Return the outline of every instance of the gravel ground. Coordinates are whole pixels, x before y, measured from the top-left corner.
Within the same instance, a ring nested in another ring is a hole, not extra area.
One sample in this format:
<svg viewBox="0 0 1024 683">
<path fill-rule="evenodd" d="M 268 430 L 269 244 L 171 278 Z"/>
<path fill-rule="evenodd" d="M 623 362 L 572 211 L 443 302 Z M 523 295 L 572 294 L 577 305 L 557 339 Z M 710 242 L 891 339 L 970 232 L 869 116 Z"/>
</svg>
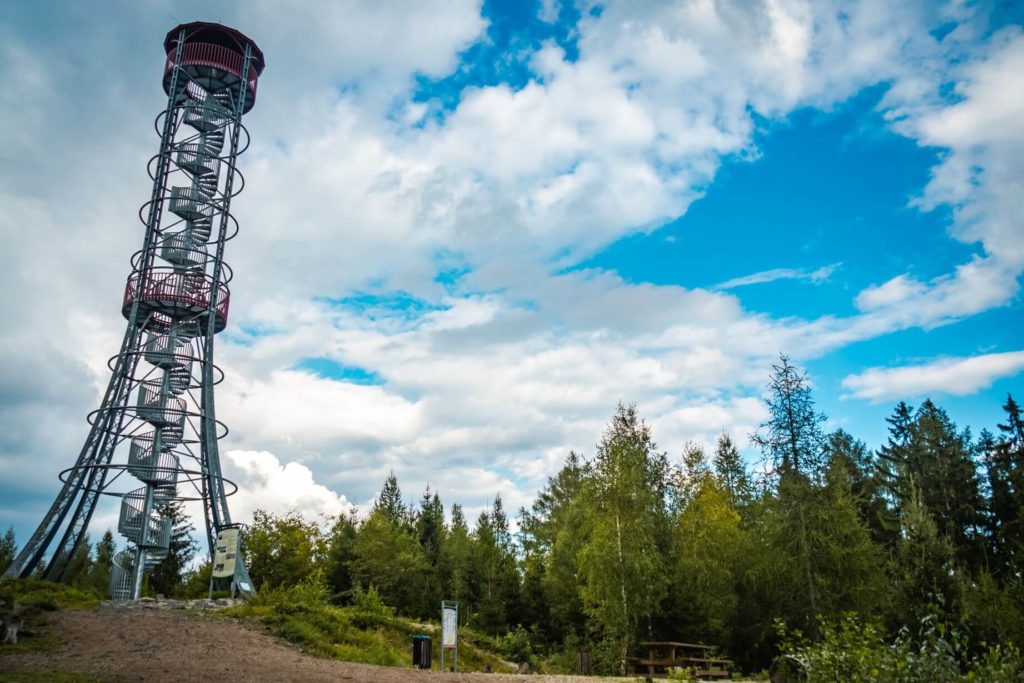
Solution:
<svg viewBox="0 0 1024 683">
<path fill-rule="evenodd" d="M 99 609 L 95 610 L 67 610 L 52 613 L 50 629 L 61 645 L 49 652 L 8 654 L 0 656 L 0 682 L 4 672 L 76 672 L 87 673 L 112 682 L 242 680 L 248 683 L 261 681 L 311 683 L 347 681 L 378 683 L 430 681 L 434 683 L 513 683 L 604 683 L 639 680 L 574 676 L 465 673 L 457 674 L 368 665 L 317 658 L 303 654 L 296 648 L 249 625 L 216 617 L 200 611 L 124 610 Z"/>
</svg>

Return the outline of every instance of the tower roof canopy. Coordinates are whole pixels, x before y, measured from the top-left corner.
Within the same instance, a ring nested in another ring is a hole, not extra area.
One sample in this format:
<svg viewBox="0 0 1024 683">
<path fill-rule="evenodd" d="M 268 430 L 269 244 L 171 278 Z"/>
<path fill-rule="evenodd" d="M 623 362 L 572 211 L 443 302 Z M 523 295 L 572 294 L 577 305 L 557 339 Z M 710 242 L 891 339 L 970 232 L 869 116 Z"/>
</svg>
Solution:
<svg viewBox="0 0 1024 683">
<path fill-rule="evenodd" d="M 226 48 L 244 56 L 246 44 L 252 45 L 253 66 L 259 75 L 265 67 L 264 55 L 255 42 L 244 34 L 237 30 L 218 23 L 206 22 L 192 22 L 179 25 L 170 31 L 165 38 L 164 45 L 165 51 L 169 53 L 174 50 L 180 31 L 185 29 L 185 43 L 205 43 L 217 45 Z"/>
</svg>

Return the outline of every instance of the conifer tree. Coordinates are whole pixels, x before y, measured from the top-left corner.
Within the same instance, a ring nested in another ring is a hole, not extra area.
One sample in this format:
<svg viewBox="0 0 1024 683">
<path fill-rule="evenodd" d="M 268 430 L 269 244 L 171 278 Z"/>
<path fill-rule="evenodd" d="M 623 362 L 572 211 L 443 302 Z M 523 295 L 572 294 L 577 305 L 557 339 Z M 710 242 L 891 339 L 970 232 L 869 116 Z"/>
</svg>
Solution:
<svg viewBox="0 0 1024 683">
<path fill-rule="evenodd" d="M 520 576 L 518 570 L 517 551 L 511 532 L 500 493 L 495 498 L 492 508 L 491 521 L 496 544 L 499 552 L 498 581 L 499 596 L 504 605 L 505 618 L 508 627 L 512 627 L 522 622 L 520 591 Z"/>
<path fill-rule="evenodd" d="M 477 597 L 476 623 L 482 629 L 492 634 L 502 633 L 515 624 L 519 616 L 519 578 L 516 559 L 506 515 L 499 495 L 495 500 L 490 511 L 483 511 L 479 517 L 473 534 L 472 575 Z"/>
<path fill-rule="evenodd" d="M 876 472 L 876 463 L 864 442 L 856 439 L 843 429 L 838 429 L 828 436 L 825 446 L 827 464 L 829 471 L 836 466 L 842 467 L 850 484 L 850 493 L 857 506 L 861 519 L 870 531 L 874 541 L 887 547 L 893 547 L 897 535 L 890 522 L 892 516 L 882 492 Z"/>
<path fill-rule="evenodd" d="M 943 612 L 959 614 L 962 606 L 961 588 L 962 582 L 953 547 L 949 539 L 940 533 L 927 507 L 922 501 L 919 487 L 910 486 L 910 497 L 901 507 L 901 533 L 892 568 L 895 591 L 891 621 L 894 626 L 916 626 L 923 618 L 941 608 Z"/>
<path fill-rule="evenodd" d="M 445 532 L 443 507 L 437 492 L 431 493 L 429 485 L 423 495 L 416 517 L 416 533 L 431 572 L 424 590 L 424 600 L 431 604 L 441 604 L 443 588 L 447 581 L 447 569 L 443 552 L 445 540 Z"/>
<path fill-rule="evenodd" d="M 944 410 L 926 399 L 914 414 L 905 403 L 900 403 L 888 421 L 890 425 L 890 441 L 878 454 L 880 482 L 897 515 L 902 518 L 905 507 L 914 499 L 923 506 L 940 533 L 949 538 L 963 566 L 976 567 L 983 557 L 983 544 L 980 537 L 984 509 L 974 447 L 969 430 L 959 432 Z"/>
<path fill-rule="evenodd" d="M 9 526 L 2 539 L 0 539 L 0 575 L 4 572 L 13 560 L 16 555 L 17 549 L 15 534 L 13 526 Z"/>
<path fill-rule="evenodd" d="M 74 552 L 61 577 L 61 581 L 76 587 L 83 587 L 88 585 L 88 579 L 93 567 L 92 552 L 92 547 L 88 534 L 86 534 L 82 542 Z"/>
<path fill-rule="evenodd" d="M 1003 408 L 1006 414 L 1005 422 L 998 424 L 999 438 L 983 434 L 978 446 L 984 457 L 989 490 L 988 513 L 988 534 L 995 573 L 1003 577 L 1020 577 L 1024 566 L 1024 420 L 1020 408 L 1009 394 Z"/>
<path fill-rule="evenodd" d="M 887 502 L 887 508 L 882 515 L 881 526 L 890 550 L 898 535 L 904 508 L 917 493 L 909 487 L 911 481 L 923 481 L 923 464 L 912 447 L 914 424 L 913 408 L 901 400 L 895 407 L 892 415 L 886 419 L 889 433 L 887 444 L 878 450 L 875 466 L 875 479 L 878 487 Z"/>
<path fill-rule="evenodd" d="M 97 595 L 108 597 L 111 567 L 116 549 L 115 541 L 112 533 L 108 528 L 96 546 L 96 558 L 90 569 L 87 583 L 89 588 Z"/>
<path fill-rule="evenodd" d="M 546 487 L 539 492 L 529 514 L 524 517 L 522 528 L 527 562 L 541 565 L 532 569 L 533 577 L 539 576 L 543 592 L 543 603 L 550 620 L 544 630 L 558 641 L 567 636 L 583 637 L 585 630 L 585 616 L 580 596 L 577 563 L 577 557 L 584 541 L 582 533 L 582 518 L 585 513 L 582 493 L 587 470 L 576 452 L 570 452 L 563 466 L 555 477 L 549 479 Z"/>
<path fill-rule="evenodd" d="M 834 618 L 845 612 L 855 612 L 864 617 L 876 614 L 881 606 L 885 588 L 884 568 L 878 548 L 872 541 L 870 530 L 863 520 L 848 465 L 842 458 L 836 458 L 830 463 L 825 476 L 825 485 L 820 494 L 820 504 L 813 507 L 810 526 L 814 573 L 821 599 L 818 607 L 823 615 Z"/>
<path fill-rule="evenodd" d="M 153 568 L 148 578 L 148 585 L 150 592 L 171 597 L 177 596 L 184 580 L 184 576 L 198 549 L 193 536 L 195 529 L 187 515 L 181 502 L 175 500 L 160 508 L 160 514 L 170 519 L 172 526 L 171 537 L 167 556 Z"/>
<path fill-rule="evenodd" d="M 447 541 L 443 547 L 444 563 L 448 569 L 447 580 L 445 584 L 444 599 L 458 601 L 460 618 L 471 618 L 475 613 L 477 596 L 473 590 L 472 577 L 472 541 L 461 505 L 457 503 L 452 505 L 451 522 L 447 534 Z"/>
<path fill-rule="evenodd" d="M 813 480 L 818 478 L 824 473 L 824 438 L 822 427 L 826 417 L 816 411 L 806 374 L 790 364 L 788 356 L 780 355 L 780 364 L 773 366 L 773 374 L 768 386 L 770 396 L 765 402 L 769 412 L 769 417 L 752 437 L 752 441 L 769 457 L 775 472 L 782 479 L 794 475 Z"/>
<path fill-rule="evenodd" d="M 753 493 L 750 478 L 743 460 L 729 435 L 723 431 L 718 438 L 715 453 L 713 457 L 713 466 L 723 489 L 729 498 L 730 506 L 737 508 L 748 502 Z"/>
<path fill-rule="evenodd" d="M 357 525 L 354 511 L 350 513 L 341 512 L 333 523 L 326 537 L 325 576 L 328 585 L 335 595 L 344 595 L 350 592 L 354 586 L 352 578 L 351 564 L 355 557 L 355 541 L 357 533 Z"/>
<path fill-rule="evenodd" d="M 400 527 L 408 527 L 410 519 L 409 511 L 402 499 L 402 494 L 393 470 L 388 476 L 375 504 L 375 509 L 379 509 L 391 522 Z"/>
<path fill-rule="evenodd" d="M 820 612 L 818 582 L 815 576 L 811 521 L 813 509 L 819 503 L 816 483 L 821 479 L 824 456 L 824 437 L 821 428 L 826 416 L 816 411 L 806 375 L 791 364 L 785 355 L 780 355 L 780 365 L 773 365 L 773 374 L 768 386 L 770 397 L 765 401 L 770 417 L 751 438 L 773 465 L 778 479 L 776 541 L 792 561 L 794 577 L 790 581 L 802 590 L 792 595 L 791 605 L 795 610 L 794 614 L 807 633 L 817 634 L 817 616 Z"/>
</svg>

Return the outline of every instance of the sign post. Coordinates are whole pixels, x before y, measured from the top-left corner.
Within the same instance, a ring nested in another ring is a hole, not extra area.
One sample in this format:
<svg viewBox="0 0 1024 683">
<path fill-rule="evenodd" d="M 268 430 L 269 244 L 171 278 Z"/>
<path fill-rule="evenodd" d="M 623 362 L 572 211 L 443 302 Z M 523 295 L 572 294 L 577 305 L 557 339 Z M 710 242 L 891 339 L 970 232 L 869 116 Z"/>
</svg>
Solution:
<svg viewBox="0 0 1024 683">
<path fill-rule="evenodd" d="M 453 656 L 453 670 L 457 672 L 458 660 L 457 630 L 458 618 L 458 603 L 450 601 L 442 601 L 442 633 L 440 653 L 440 658 L 441 670 L 445 671 L 445 650 L 452 650 Z"/>
</svg>

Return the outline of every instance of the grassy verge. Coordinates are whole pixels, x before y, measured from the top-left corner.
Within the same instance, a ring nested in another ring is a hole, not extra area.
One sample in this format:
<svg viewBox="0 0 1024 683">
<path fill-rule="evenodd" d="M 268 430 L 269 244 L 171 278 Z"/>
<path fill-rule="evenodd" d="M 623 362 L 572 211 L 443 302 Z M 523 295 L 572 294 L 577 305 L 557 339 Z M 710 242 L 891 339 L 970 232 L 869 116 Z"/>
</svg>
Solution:
<svg viewBox="0 0 1024 683">
<path fill-rule="evenodd" d="M 55 649 L 60 642 L 47 630 L 48 613 L 61 609 L 87 609 L 97 607 L 100 599 L 92 594 L 61 584 L 32 578 L 28 579 L 0 581 L 0 609 L 6 611 L 16 604 L 23 612 L 24 624 L 19 633 L 18 643 L 0 645 L 0 655 L 31 652 L 46 652 Z M 47 671 L 43 672 L 4 672 L 0 677 L 3 683 L 102 683 L 103 679 L 89 674 L 74 672 Z"/>
<path fill-rule="evenodd" d="M 432 669 L 439 670 L 439 629 L 394 616 L 389 608 L 371 599 L 354 606 L 339 607 L 326 604 L 320 596 L 304 594 L 301 588 L 279 591 L 263 590 L 257 598 L 242 606 L 224 610 L 227 616 L 255 620 L 267 627 L 274 634 L 300 646 L 307 653 L 348 661 L 388 666 L 411 667 L 412 636 L 421 634 L 432 636 L 433 655 Z M 483 671 L 488 665 L 493 672 L 507 672 L 513 669 L 475 642 L 473 636 L 460 632 L 459 671 Z"/>
<path fill-rule="evenodd" d="M 0 581 L 0 610 L 6 611 L 16 604 L 21 611 L 24 623 L 19 633 L 18 643 L 0 645 L 0 655 L 15 652 L 36 652 L 52 650 L 57 644 L 57 640 L 47 631 L 47 613 L 60 609 L 86 609 L 98 606 L 99 600 L 95 595 L 61 584 L 32 578 L 28 579 Z M 11 678 L 6 674 L 5 680 L 21 680 Z M 84 680 L 79 677 L 67 680 Z"/>
</svg>

